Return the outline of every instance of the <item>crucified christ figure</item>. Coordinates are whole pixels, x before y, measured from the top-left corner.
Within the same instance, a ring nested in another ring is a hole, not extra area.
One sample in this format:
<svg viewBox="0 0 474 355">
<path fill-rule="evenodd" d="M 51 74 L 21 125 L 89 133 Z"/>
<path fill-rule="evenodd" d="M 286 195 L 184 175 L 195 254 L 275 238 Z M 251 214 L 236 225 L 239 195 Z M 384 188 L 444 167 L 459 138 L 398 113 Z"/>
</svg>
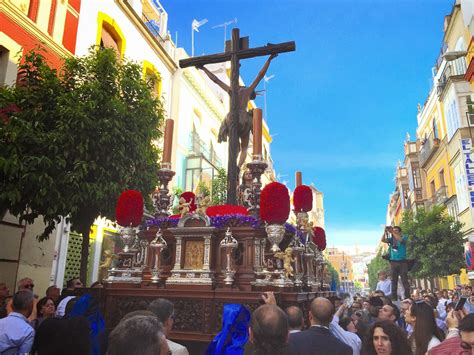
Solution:
<svg viewBox="0 0 474 355">
<path fill-rule="evenodd" d="M 240 170 L 245 161 L 247 155 L 250 133 L 252 130 L 252 115 L 247 109 L 249 100 L 252 100 L 256 98 L 255 89 L 259 83 L 264 77 L 268 69 L 272 59 L 278 56 L 278 54 L 271 54 L 256 77 L 250 86 L 239 86 L 238 92 L 237 94 L 239 110 L 238 117 L 238 134 L 240 141 L 240 152 L 238 164 Z M 233 94 L 230 86 L 223 82 L 215 75 L 205 67 L 201 65 L 196 67 L 204 71 L 208 76 L 208 77 L 225 91 L 232 97 Z M 222 123 L 219 131 L 218 142 L 226 141 L 229 134 L 229 130 L 231 117 L 231 112 L 229 112 Z"/>
</svg>

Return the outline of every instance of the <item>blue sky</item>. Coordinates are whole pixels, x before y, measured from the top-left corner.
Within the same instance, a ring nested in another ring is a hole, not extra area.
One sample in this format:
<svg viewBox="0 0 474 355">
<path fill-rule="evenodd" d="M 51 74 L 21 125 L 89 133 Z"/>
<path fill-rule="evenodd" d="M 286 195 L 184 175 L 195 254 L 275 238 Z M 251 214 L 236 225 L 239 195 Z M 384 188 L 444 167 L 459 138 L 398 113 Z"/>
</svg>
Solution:
<svg viewBox="0 0 474 355">
<path fill-rule="evenodd" d="M 326 228 L 329 245 L 374 245 L 378 242 L 385 219 L 388 197 L 394 186 L 393 180 L 397 161 L 403 158 L 403 142 L 408 131 L 414 138 L 416 123 L 417 103 L 423 104 L 430 90 L 431 69 L 441 48 L 444 16 L 450 13 L 453 0 L 257 0 L 160 0 L 169 15 L 168 27 L 174 39 L 178 31 L 178 45 L 191 52 L 191 20 L 206 18 L 210 21 L 195 34 L 195 55 L 222 52 L 224 32 L 222 28 L 212 29 L 215 25 L 237 18 L 241 36 L 250 36 L 250 47 L 295 40 L 297 52 L 282 54 L 272 62 L 266 75 L 276 75 L 267 85 L 267 118 L 274 140 L 271 148 L 276 170 L 292 190 L 294 186 L 294 171 L 303 171 L 303 184 L 314 183 L 324 194 Z M 266 58 L 243 60 L 241 74 L 247 83 L 253 80 Z M 263 108 L 263 98 L 257 98 L 257 104 Z"/>
</svg>

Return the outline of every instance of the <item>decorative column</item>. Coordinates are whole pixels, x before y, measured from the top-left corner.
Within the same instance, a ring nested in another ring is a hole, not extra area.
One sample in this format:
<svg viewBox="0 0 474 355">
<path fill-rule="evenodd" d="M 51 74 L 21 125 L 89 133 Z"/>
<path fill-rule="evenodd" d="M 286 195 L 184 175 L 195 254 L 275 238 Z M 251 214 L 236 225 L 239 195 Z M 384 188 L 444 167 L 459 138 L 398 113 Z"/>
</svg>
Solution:
<svg viewBox="0 0 474 355">
<path fill-rule="evenodd" d="M 249 210 L 254 217 L 259 218 L 260 216 L 260 203 L 261 181 L 261 176 L 265 171 L 268 166 L 268 164 L 264 161 L 262 153 L 262 109 L 254 109 L 253 114 L 253 158 L 252 162 L 248 163 L 247 167 L 250 171 L 252 175 L 252 206 Z"/>
<path fill-rule="evenodd" d="M 175 259 L 175 263 L 173 268 L 173 272 L 175 270 L 181 270 L 181 263 L 182 245 L 182 237 L 178 236 L 176 236 L 176 246 Z"/>
<path fill-rule="evenodd" d="M 156 210 L 155 217 L 167 217 L 170 215 L 169 210 L 171 202 L 171 197 L 169 193 L 168 185 L 175 173 L 171 168 L 171 159 L 173 136 L 173 131 L 174 121 L 171 119 L 167 119 L 165 124 L 164 143 L 162 162 L 161 167 L 158 172 L 158 178 L 160 183 L 159 190 L 153 195 L 154 205 Z"/>
</svg>

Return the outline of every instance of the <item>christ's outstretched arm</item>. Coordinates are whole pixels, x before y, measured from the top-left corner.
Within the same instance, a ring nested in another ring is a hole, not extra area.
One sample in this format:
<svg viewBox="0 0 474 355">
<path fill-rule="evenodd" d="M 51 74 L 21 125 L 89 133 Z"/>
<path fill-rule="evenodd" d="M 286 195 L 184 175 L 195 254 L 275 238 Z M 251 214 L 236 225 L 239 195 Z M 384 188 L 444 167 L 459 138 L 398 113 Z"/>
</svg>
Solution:
<svg viewBox="0 0 474 355">
<path fill-rule="evenodd" d="M 205 72 L 210 79 L 218 85 L 225 91 L 230 95 L 231 89 L 228 85 L 223 82 L 213 73 L 203 66 L 197 66 L 197 68 Z"/>
</svg>

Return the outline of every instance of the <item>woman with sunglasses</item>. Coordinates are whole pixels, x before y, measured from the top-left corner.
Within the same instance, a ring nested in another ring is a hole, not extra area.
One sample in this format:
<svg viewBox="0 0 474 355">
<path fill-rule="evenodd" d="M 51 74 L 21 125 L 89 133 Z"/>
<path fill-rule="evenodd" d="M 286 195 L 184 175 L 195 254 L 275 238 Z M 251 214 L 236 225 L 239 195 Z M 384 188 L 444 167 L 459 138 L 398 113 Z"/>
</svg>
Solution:
<svg viewBox="0 0 474 355">
<path fill-rule="evenodd" d="M 405 321 L 413 327 L 413 332 L 409 339 L 412 348 L 415 355 L 423 355 L 432 348 L 440 343 L 444 339 L 444 335 L 437 326 L 434 313 L 432 307 L 424 301 L 417 301 L 412 304 L 406 313 L 405 317 Z"/>
<path fill-rule="evenodd" d="M 376 321 L 371 327 L 365 343 L 362 354 L 365 355 L 411 355 L 413 354 L 408 340 L 404 332 L 394 323 L 390 321 Z"/>
</svg>

